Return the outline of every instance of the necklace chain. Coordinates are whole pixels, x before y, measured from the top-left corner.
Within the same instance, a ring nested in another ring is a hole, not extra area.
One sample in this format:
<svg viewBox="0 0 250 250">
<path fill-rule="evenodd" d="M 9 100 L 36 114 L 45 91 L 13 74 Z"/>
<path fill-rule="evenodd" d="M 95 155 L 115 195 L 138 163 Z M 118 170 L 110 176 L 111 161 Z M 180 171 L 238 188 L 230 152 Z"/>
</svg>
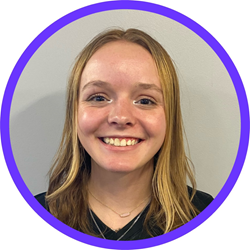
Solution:
<svg viewBox="0 0 250 250">
<path fill-rule="evenodd" d="M 120 241 L 132 228 L 136 223 L 138 221 L 142 214 L 145 210 L 149 203 L 147 203 L 147 204 L 142 211 L 141 211 L 132 224 L 117 240 L 115 241 Z M 94 218 L 93 214 L 89 206 L 89 211 L 93 221 L 94 221 L 95 224 L 103 239 L 107 239 L 106 238 L 101 230 L 98 225 L 95 219 Z"/>
<path fill-rule="evenodd" d="M 129 212 L 123 213 L 119 213 L 115 211 L 115 210 L 111 208 L 107 205 L 105 204 L 93 195 L 90 191 L 89 189 L 88 191 L 95 200 L 96 200 L 104 206 L 106 207 L 121 217 L 121 218 L 125 218 L 131 215 L 132 212 L 147 200 L 151 195 L 151 194 L 145 199 L 134 208 Z"/>
</svg>

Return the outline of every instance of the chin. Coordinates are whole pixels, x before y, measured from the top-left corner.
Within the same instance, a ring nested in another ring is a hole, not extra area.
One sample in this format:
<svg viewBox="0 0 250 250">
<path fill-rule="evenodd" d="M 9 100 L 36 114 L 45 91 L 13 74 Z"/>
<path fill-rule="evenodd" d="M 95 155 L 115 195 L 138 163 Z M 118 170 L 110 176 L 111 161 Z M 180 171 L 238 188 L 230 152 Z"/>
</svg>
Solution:
<svg viewBox="0 0 250 250">
<path fill-rule="evenodd" d="M 104 161 L 100 166 L 99 164 L 99 166 L 104 169 L 110 172 L 114 172 L 118 173 L 118 172 L 122 173 L 126 173 L 133 172 L 133 171 L 141 169 L 146 168 L 151 165 L 151 164 L 139 162 L 136 163 L 135 161 L 128 161 L 128 158 L 127 160 L 117 161 L 115 161 L 115 160 L 111 162 L 109 161 L 105 163 Z"/>
<path fill-rule="evenodd" d="M 110 172 L 122 173 L 126 173 L 131 172 L 137 169 L 139 167 L 129 165 L 121 164 L 122 165 L 117 164 L 115 165 L 109 165 L 105 167 L 104 165 L 103 167 L 104 169 Z"/>
</svg>

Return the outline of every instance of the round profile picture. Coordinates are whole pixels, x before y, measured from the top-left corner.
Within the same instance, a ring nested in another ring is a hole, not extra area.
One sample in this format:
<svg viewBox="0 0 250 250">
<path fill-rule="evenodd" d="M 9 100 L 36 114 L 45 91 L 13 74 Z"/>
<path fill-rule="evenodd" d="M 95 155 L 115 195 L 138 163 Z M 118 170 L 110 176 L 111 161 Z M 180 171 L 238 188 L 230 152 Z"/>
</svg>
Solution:
<svg viewBox="0 0 250 250">
<path fill-rule="evenodd" d="M 9 171 L 19 191 L 35 212 L 53 227 L 72 238 L 90 245 L 111 249 L 137 249 L 155 246 L 172 241 L 190 232 L 210 217 L 226 199 L 238 179 L 245 159 L 249 137 L 249 112 L 244 87 L 234 64 L 222 46 L 201 26 L 189 18 L 171 9 L 150 3 L 133 1 L 114 1 L 95 4 L 74 11 L 56 21 L 38 35 L 27 48 L 18 61 L 11 75 L 4 95 L 1 116 L 1 123 L 3 150 Z"/>
</svg>

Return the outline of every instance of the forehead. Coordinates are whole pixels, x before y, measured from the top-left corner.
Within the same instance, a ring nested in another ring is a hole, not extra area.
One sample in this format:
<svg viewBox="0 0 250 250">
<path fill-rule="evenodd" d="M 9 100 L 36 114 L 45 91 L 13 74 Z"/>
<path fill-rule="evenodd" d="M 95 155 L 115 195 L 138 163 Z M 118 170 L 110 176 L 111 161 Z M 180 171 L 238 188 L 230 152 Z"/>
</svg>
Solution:
<svg viewBox="0 0 250 250">
<path fill-rule="evenodd" d="M 106 44 L 96 51 L 87 63 L 83 71 L 81 80 L 82 84 L 86 84 L 87 82 L 96 80 L 100 80 L 108 82 L 116 81 L 125 82 L 123 81 L 132 82 L 148 82 L 156 84 L 160 87 L 159 78 L 157 68 L 154 60 L 150 53 L 143 47 L 137 44 L 125 41 L 116 41 L 114 42 L 110 42 Z"/>
<path fill-rule="evenodd" d="M 106 57 L 108 52 L 110 57 L 112 57 L 117 58 L 117 59 L 126 57 L 128 59 L 134 59 L 139 57 L 145 59 L 149 60 L 153 60 L 153 59 L 149 51 L 140 45 L 138 44 L 123 40 L 118 40 L 120 41 L 113 41 L 108 43 L 104 45 L 94 53 L 94 54 L 91 58 L 93 61 L 97 56 L 100 60 L 103 56 Z"/>
</svg>

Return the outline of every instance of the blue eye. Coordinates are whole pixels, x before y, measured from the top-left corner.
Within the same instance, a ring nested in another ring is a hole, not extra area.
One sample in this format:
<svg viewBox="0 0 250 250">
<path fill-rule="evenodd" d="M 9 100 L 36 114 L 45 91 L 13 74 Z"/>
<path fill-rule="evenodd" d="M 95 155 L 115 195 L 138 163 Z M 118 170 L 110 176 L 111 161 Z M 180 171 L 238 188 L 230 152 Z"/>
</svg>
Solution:
<svg viewBox="0 0 250 250">
<path fill-rule="evenodd" d="M 138 100 L 140 101 L 135 102 L 135 103 L 143 105 L 153 105 L 156 103 L 151 100 L 147 98 L 143 98 L 143 99 Z"/>
<path fill-rule="evenodd" d="M 95 95 L 94 95 L 89 98 L 88 101 L 100 102 L 111 101 L 109 100 L 103 96 L 101 95 L 97 95 L 99 94 Z"/>
<path fill-rule="evenodd" d="M 104 100 L 106 99 L 102 96 L 96 96 L 92 98 L 94 99 L 93 100 L 97 101 L 98 102 L 106 101 Z"/>
</svg>

